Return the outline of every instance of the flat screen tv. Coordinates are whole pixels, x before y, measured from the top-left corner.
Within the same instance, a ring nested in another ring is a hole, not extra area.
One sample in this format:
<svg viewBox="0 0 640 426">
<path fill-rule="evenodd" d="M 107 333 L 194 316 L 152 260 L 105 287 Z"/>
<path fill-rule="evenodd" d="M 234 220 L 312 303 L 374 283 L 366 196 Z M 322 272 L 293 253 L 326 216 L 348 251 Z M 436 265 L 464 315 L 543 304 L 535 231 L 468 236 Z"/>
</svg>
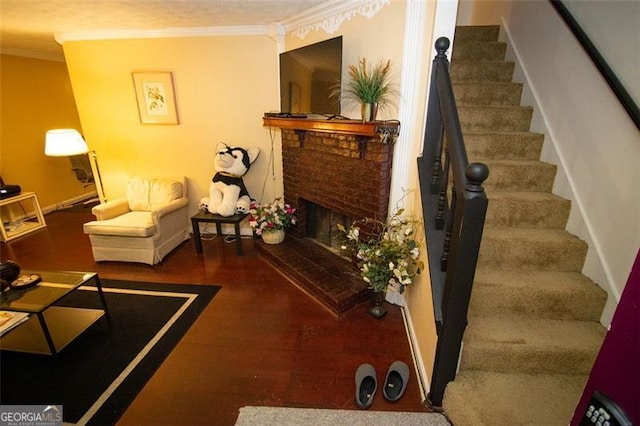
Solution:
<svg viewBox="0 0 640 426">
<path fill-rule="evenodd" d="M 280 80 L 281 112 L 286 113 L 322 114 L 331 116 L 340 114 L 340 105 L 338 101 L 330 97 L 331 88 L 341 81 L 342 55 L 342 36 L 289 51 L 280 54 Z"/>
</svg>

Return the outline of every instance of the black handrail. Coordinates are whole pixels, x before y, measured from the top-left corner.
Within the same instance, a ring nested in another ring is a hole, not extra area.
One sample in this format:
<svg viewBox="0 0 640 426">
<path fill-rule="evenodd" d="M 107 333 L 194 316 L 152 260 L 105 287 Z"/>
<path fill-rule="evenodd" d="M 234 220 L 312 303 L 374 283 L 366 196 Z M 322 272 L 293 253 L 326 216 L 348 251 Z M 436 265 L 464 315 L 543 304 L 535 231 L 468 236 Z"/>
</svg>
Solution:
<svg viewBox="0 0 640 426">
<path fill-rule="evenodd" d="M 435 43 L 437 54 L 433 61 L 425 135 L 422 155 L 418 159 L 418 169 L 431 278 L 434 312 L 438 334 L 434 366 L 428 398 L 432 406 L 441 406 L 446 386 L 455 376 L 462 340 L 467 322 L 467 315 L 488 202 L 482 185 L 489 175 L 488 167 L 480 162 L 469 165 L 449 74 L 449 63 L 446 54 L 451 42 L 442 36 Z M 450 174 L 453 181 L 449 182 Z"/>
<path fill-rule="evenodd" d="M 624 86 L 582 28 L 561 0 L 550 0 L 551 4 L 556 10 L 572 32 L 585 51 L 602 75 L 638 129 L 640 129 L 640 109 Z"/>
</svg>

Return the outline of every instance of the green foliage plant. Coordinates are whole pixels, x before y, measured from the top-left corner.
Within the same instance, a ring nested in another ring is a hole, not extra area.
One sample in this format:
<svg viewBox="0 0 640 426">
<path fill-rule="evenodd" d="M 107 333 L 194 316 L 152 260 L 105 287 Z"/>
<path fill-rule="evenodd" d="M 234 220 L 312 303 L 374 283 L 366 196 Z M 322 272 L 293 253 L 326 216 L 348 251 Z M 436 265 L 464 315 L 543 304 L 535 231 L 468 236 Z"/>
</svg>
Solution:
<svg viewBox="0 0 640 426">
<path fill-rule="evenodd" d="M 341 99 L 349 103 L 366 104 L 377 104 L 381 109 L 392 102 L 393 98 L 397 95 L 397 91 L 392 80 L 391 69 L 392 65 L 390 60 L 381 60 L 377 63 L 372 65 L 367 62 L 366 58 L 360 58 L 357 64 L 348 65 L 348 78 L 343 87 L 338 82 L 332 89 L 331 96 L 339 100 Z"/>
</svg>

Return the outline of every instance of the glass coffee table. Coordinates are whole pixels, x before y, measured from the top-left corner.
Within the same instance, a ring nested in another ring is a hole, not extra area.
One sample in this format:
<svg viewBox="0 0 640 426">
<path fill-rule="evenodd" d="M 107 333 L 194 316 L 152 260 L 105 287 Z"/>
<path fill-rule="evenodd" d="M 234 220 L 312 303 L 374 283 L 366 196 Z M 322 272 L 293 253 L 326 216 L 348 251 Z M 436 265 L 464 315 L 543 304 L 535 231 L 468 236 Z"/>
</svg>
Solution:
<svg viewBox="0 0 640 426">
<path fill-rule="evenodd" d="M 6 332 L 0 339 L 0 349 L 4 350 L 42 354 L 55 355 L 98 320 L 104 316 L 110 328 L 111 321 L 101 284 L 97 273 L 91 272 L 23 271 L 22 274 L 38 274 L 43 279 L 38 284 L 30 288 L 17 290 L 13 289 L 3 294 L 0 300 L 0 310 L 29 314 L 29 319 Z M 92 281 L 95 285 L 95 291 L 103 309 L 93 309 L 56 306 L 55 304 L 65 297 Z"/>
</svg>

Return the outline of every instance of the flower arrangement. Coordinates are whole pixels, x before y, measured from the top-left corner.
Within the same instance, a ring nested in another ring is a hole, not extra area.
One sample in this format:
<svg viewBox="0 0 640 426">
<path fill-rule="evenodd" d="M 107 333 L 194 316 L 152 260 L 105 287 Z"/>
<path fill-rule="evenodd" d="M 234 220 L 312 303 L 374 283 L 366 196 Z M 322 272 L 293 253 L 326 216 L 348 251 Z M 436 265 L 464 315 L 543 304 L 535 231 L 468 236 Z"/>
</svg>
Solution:
<svg viewBox="0 0 640 426">
<path fill-rule="evenodd" d="M 338 226 L 344 240 L 342 249 L 354 254 L 363 279 L 374 292 L 386 292 L 389 285 L 396 289 L 399 293 L 403 293 L 406 286 L 412 283 L 415 277 L 424 267 L 423 262 L 419 260 L 419 243 L 416 233 L 420 224 L 414 217 L 404 217 L 404 209 L 398 209 L 394 214 L 388 217 L 385 222 L 368 218 L 354 223 L 347 229 L 343 226 Z M 374 230 L 366 237 L 361 229 L 366 227 Z"/>
<path fill-rule="evenodd" d="M 292 208 L 289 204 L 285 204 L 279 197 L 269 204 L 260 204 L 252 203 L 249 213 L 249 224 L 255 231 L 257 235 L 273 230 L 282 230 L 296 223 L 297 219 L 295 215 L 296 209 Z"/>
</svg>

